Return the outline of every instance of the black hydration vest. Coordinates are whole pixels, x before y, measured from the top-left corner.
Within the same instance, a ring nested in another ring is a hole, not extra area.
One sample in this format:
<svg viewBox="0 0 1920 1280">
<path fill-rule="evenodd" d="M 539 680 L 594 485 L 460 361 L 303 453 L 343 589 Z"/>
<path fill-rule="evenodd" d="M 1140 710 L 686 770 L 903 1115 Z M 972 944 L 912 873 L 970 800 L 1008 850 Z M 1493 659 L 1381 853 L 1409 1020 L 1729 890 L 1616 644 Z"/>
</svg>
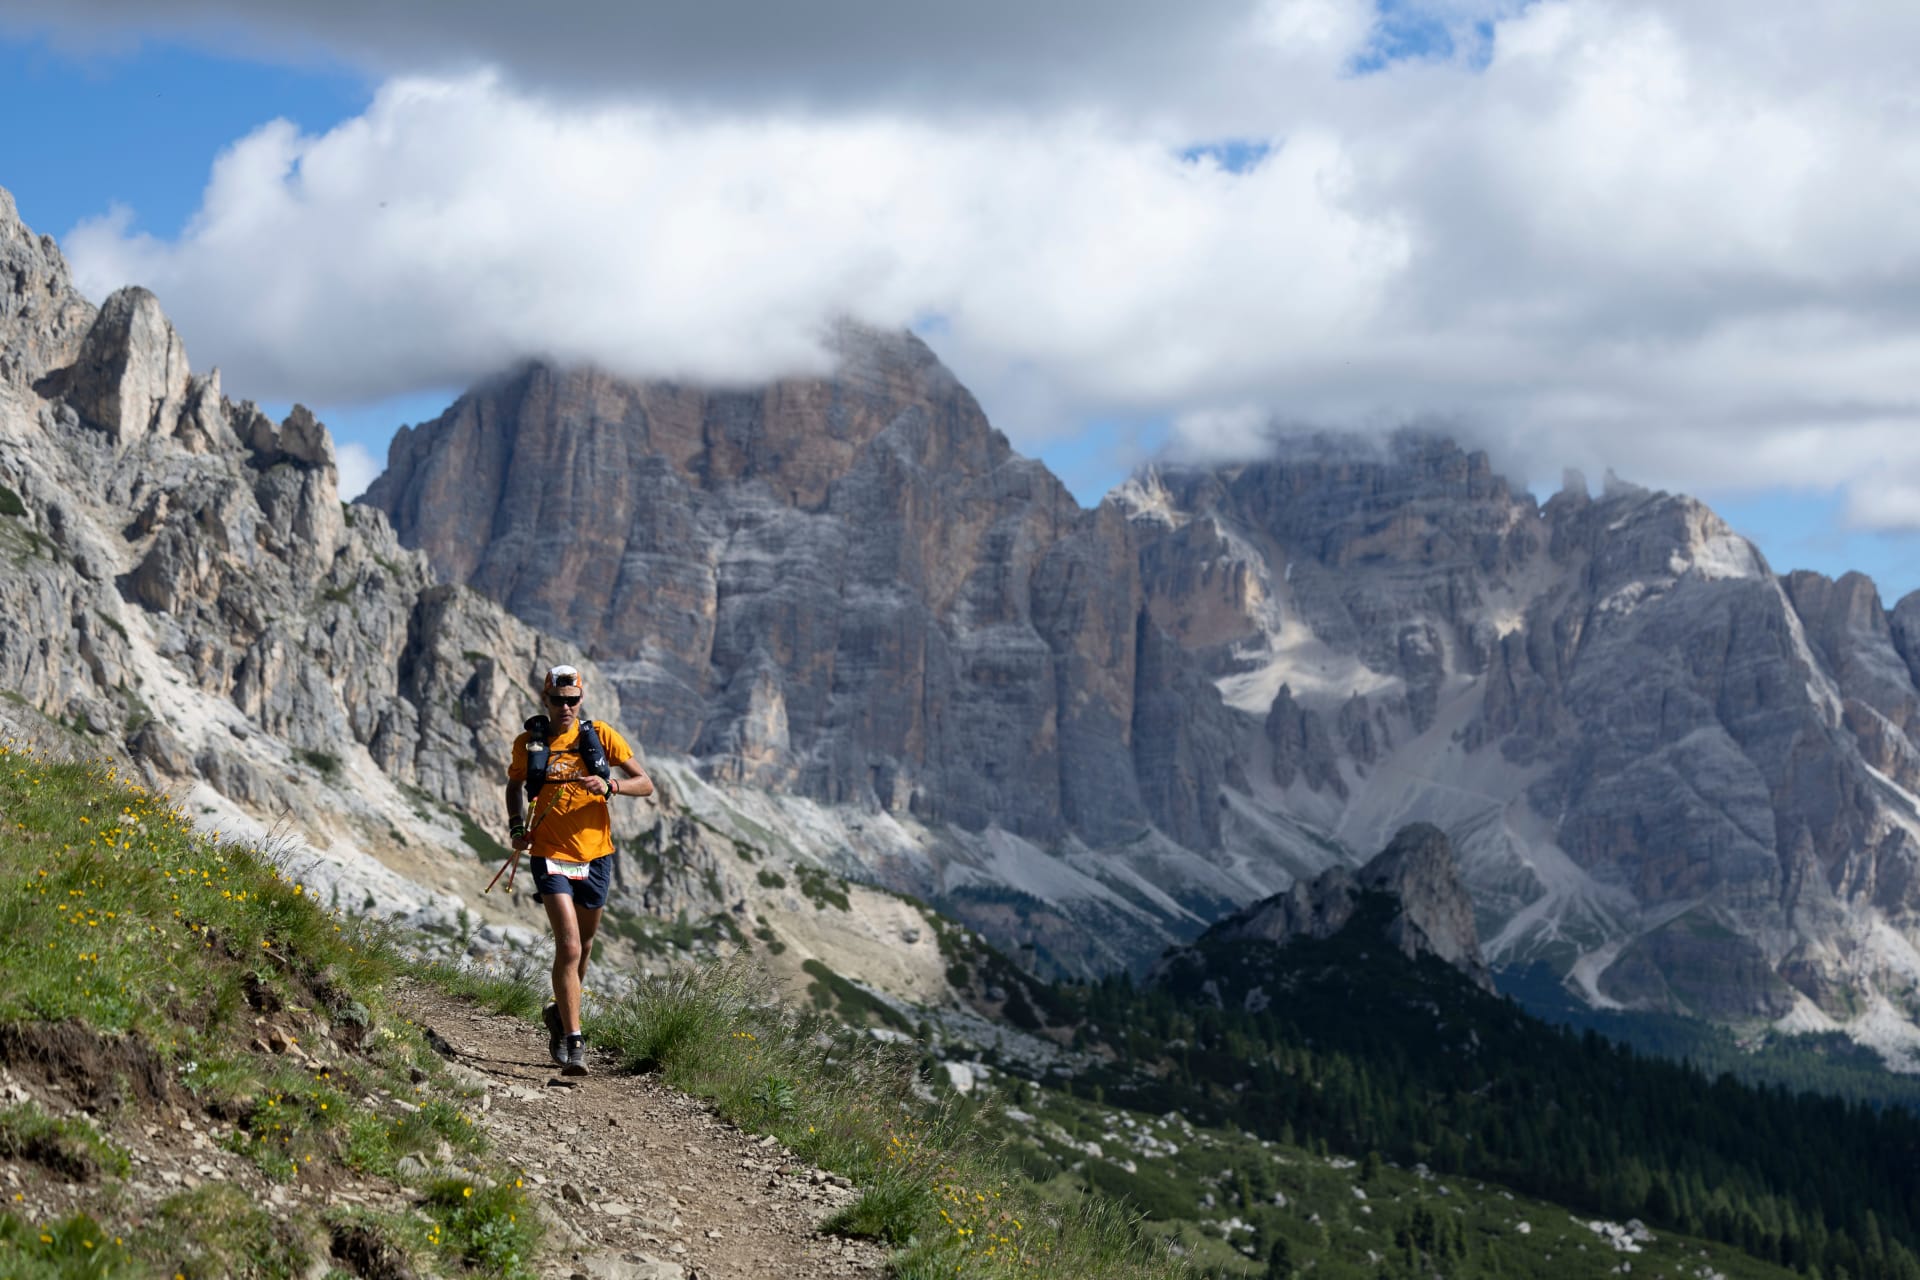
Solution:
<svg viewBox="0 0 1920 1280">
<path fill-rule="evenodd" d="M 531 801 L 546 783 L 550 762 L 549 740 L 551 733 L 550 719 L 543 714 L 527 719 L 523 726 L 530 736 L 526 749 L 527 763 L 526 793 Z M 604 780 L 610 779 L 610 767 L 605 749 L 595 722 L 584 719 L 580 725 L 575 751 L 581 758 L 585 771 Z"/>
</svg>

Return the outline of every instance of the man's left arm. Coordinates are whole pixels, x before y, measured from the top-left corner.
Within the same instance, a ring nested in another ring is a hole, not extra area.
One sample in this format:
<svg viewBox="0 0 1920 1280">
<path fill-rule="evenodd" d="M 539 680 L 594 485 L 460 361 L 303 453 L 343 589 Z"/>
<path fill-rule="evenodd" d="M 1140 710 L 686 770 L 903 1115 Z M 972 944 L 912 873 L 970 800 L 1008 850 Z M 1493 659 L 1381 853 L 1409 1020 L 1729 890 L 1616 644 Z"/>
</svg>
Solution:
<svg viewBox="0 0 1920 1280">
<path fill-rule="evenodd" d="M 617 786 L 619 795 L 644 798 L 654 794 L 654 784 L 636 757 L 631 756 L 613 766 L 626 774 L 627 778 L 619 781 Z"/>
<path fill-rule="evenodd" d="M 607 748 L 611 767 L 625 773 L 627 778 L 617 780 L 610 778 L 608 784 L 611 793 L 639 798 L 651 796 L 656 792 L 653 782 L 639 762 L 636 751 L 616 732 L 608 729 L 602 736 Z"/>
</svg>

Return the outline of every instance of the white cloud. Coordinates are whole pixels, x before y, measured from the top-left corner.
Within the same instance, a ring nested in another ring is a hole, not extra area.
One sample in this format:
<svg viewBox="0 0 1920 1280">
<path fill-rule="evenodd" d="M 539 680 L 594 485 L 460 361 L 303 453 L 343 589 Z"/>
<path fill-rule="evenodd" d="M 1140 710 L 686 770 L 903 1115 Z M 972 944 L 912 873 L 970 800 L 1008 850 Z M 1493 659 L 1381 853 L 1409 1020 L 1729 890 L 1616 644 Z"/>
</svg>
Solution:
<svg viewBox="0 0 1920 1280">
<path fill-rule="evenodd" d="M 339 493 L 342 501 L 349 501 L 359 496 L 385 468 L 364 445 L 357 442 L 342 442 L 337 445 L 337 458 Z"/>
<path fill-rule="evenodd" d="M 215 164 L 200 215 L 177 241 L 155 241 L 110 218 L 77 228 L 64 242 L 89 290 L 137 279 L 158 291 L 197 352 L 247 395 L 352 400 L 478 377 L 524 354 L 591 360 L 633 373 L 741 381 L 816 364 L 821 329 L 840 313 L 891 326 L 940 316 L 939 350 L 1022 444 L 1097 416 L 1166 415 L 1196 451 L 1254 439 L 1260 419 L 1355 428 L 1434 417 L 1462 424 L 1533 475 L 1612 465 L 1661 485 L 1846 487 L 1853 517 L 1876 526 L 1920 524 L 1920 229 L 1920 98 L 1910 90 L 1920 18 L 1891 5 L 1569 0 L 1432 7 L 1457 38 L 1455 55 L 1350 74 L 1381 28 L 1362 0 L 1284 0 L 1177 10 L 1148 4 L 1104 23 L 1085 5 L 950 7 L 917 34 L 888 8 L 846 0 L 789 29 L 776 5 L 742 46 L 654 5 L 600 13 L 601 30 L 525 31 L 522 7 L 479 3 L 443 47 L 506 71 L 399 75 L 362 116 L 319 138 L 272 124 L 237 142 Z M 429 65 L 420 24 L 382 34 L 348 4 L 286 11 L 267 38 L 315 34 L 391 67 Z M 1185 145 L 1233 135 L 1272 143 L 1250 173 L 1179 158 Z M 612 89 L 620 49 L 648 45 L 628 94 Z M 592 96 L 556 91 L 554 69 L 572 65 Z M 173 11 L 216 18 L 232 8 L 206 0 Z"/>
<path fill-rule="evenodd" d="M 1024 360 L 1068 403 L 1171 404 L 1230 369 L 1258 378 L 1279 364 L 1329 359 L 1362 332 L 1405 252 L 1393 219 L 1369 220 L 1342 206 L 1350 161 L 1333 140 L 1303 132 L 1249 175 L 1186 161 L 1156 141 L 1116 137 L 1077 120 L 1038 130 L 877 118 L 828 121 L 680 119 L 652 107 L 565 112 L 476 77 L 389 83 L 365 115 L 319 138 L 276 122 L 239 141 L 216 161 L 200 213 L 177 242 L 136 234 L 114 216 L 76 228 L 64 242 L 81 286 L 97 294 L 128 280 L 152 287 L 199 349 L 215 351 L 231 382 L 272 398 L 354 400 L 483 375 L 526 353 L 591 360 L 625 372 L 732 382 L 820 364 L 819 335 L 841 313 L 895 327 L 931 312 L 945 316 L 954 349 L 991 379 Z"/>
</svg>

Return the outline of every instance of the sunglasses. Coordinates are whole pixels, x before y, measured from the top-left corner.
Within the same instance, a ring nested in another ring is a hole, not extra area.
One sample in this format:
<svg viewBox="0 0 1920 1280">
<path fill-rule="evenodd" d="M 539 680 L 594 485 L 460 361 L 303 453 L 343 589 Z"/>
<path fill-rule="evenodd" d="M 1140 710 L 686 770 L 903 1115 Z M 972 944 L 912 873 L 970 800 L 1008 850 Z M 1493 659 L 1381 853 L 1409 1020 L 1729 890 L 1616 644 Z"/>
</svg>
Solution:
<svg viewBox="0 0 1920 1280">
<path fill-rule="evenodd" d="M 581 695 L 563 696 L 549 695 L 547 701 L 553 705 L 572 706 L 578 705 L 581 700 Z"/>
</svg>

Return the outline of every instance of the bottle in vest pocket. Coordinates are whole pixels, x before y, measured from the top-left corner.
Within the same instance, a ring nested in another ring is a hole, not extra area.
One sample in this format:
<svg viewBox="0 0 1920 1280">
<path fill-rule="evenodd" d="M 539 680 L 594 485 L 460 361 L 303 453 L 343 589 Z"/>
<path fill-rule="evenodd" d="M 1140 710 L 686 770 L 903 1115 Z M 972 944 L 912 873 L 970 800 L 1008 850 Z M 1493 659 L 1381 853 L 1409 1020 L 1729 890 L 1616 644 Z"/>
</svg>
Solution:
<svg viewBox="0 0 1920 1280">
<path fill-rule="evenodd" d="M 551 726 L 548 716 L 537 715 L 524 722 L 524 728 L 530 736 L 526 747 L 527 763 L 526 793 L 530 799 L 536 797 L 546 782 L 551 762 L 550 738 Z M 575 744 L 585 773 L 606 780 L 610 779 L 610 764 L 595 721 L 582 719 Z"/>
</svg>

